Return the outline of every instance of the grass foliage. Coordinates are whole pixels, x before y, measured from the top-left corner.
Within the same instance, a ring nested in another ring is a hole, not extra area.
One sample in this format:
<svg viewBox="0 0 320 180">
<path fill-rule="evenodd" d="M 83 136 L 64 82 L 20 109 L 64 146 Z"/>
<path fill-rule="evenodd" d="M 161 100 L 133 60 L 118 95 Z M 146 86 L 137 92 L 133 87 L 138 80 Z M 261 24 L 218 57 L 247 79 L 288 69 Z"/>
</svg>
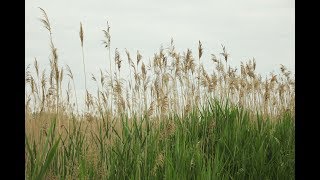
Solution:
<svg viewBox="0 0 320 180">
<path fill-rule="evenodd" d="M 200 40 L 196 58 L 190 49 L 181 53 L 176 51 L 173 40 L 167 49 L 161 48 L 147 64 L 139 50 L 134 58 L 125 50 L 129 71 L 127 76 L 121 70 L 123 58 L 119 49 L 114 50 L 114 59 L 111 58 L 111 33 L 109 23 L 102 33 L 104 37 L 103 44 L 107 51 L 107 71 L 100 70 L 99 76 L 91 75 L 91 80 L 97 83 L 97 92 L 90 92 L 87 86 L 87 73 L 85 67 L 85 29 L 81 22 L 79 34 L 82 58 L 85 87 L 85 111 L 79 111 L 78 99 L 73 74 L 69 66 L 59 67 L 57 50 L 53 41 L 51 24 L 45 11 L 40 8 L 44 16 L 40 20 L 49 32 L 51 52 L 49 74 L 45 69 L 41 70 L 35 57 L 33 71 L 28 64 L 26 71 L 26 101 L 25 106 L 26 116 L 25 125 L 26 129 L 25 140 L 25 171 L 26 179 L 294 179 L 295 163 L 295 82 L 290 71 L 281 64 L 281 74 L 272 73 L 264 79 L 255 71 L 256 63 L 254 59 L 246 63 L 241 62 L 240 73 L 229 65 L 229 54 L 223 45 L 221 59 L 213 54 L 211 60 L 215 70 L 211 73 L 207 72 L 202 63 L 203 48 Z M 68 86 L 63 86 L 67 80 Z"/>
</svg>

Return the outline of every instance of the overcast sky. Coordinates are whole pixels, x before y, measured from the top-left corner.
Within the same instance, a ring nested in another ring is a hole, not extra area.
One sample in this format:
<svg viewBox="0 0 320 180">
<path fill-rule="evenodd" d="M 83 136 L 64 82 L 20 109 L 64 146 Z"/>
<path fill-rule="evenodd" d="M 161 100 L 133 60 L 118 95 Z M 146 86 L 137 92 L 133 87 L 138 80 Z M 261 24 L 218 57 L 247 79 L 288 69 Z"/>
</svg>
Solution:
<svg viewBox="0 0 320 180">
<path fill-rule="evenodd" d="M 110 69 L 107 60 L 108 54 L 102 43 L 104 36 L 102 30 L 106 29 L 108 20 L 110 25 L 112 57 L 114 54 L 114 49 L 118 47 L 125 66 L 127 62 L 125 54 L 125 47 L 129 50 L 132 57 L 136 57 L 136 50 L 140 51 L 145 62 L 152 58 L 154 53 L 158 52 L 160 46 L 167 47 L 170 43 L 170 38 L 174 39 L 176 49 L 181 52 L 191 48 L 196 58 L 198 41 L 202 42 L 204 49 L 203 61 L 208 63 L 206 67 L 210 70 L 211 66 L 210 54 L 218 54 L 222 51 L 221 44 L 225 45 L 230 55 L 230 65 L 239 67 L 241 61 L 246 61 L 254 57 L 257 63 L 257 71 L 264 75 L 272 71 L 278 71 L 280 64 L 286 65 L 294 74 L 295 62 L 295 7 L 294 0 L 157 0 L 126 0 L 42 0 L 26 0 L 25 31 L 26 39 L 25 64 L 32 64 L 35 56 L 39 62 L 41 68 L 48 67 L 50 53 L 49 36 L 47 31 L 38 19 L 42 17 L 42 13 L 38 7 L 44 8 L 49 18 L 53 33 L 53 41 L 58 50 L 59 62 L 61 66 L 69 65 L 75 75 L 77 88 L 80 92 L 84 89 L 82 59 L 79 35 L 79 25 L 81 20 L 84 30 L 84 49 L 87 73 L 99 75 L 99 69 Z"/>
</svg>

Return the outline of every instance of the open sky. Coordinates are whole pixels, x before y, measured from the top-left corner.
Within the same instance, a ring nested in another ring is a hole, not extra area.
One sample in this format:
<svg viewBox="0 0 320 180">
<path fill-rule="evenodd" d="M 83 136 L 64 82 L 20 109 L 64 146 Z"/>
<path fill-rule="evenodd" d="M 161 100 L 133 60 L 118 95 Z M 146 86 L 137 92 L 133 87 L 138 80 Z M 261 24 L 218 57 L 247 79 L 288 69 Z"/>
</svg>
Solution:
<svg viewBox="0 0 320 180">
<path fill-rule="evenodd" d="M 257 63 L 257 71 L 263 75 L 267 75 L 272 71 L 278 71 L 281 63 L 294 73 L 295 63 L 295 7 L 294 0 L 160 0 L 137 0 L 131 1 L 125 0 L 27 0 L 25 10 L 25 62 L 26 66 L 33 63 L 35 56 L 39 62 L 41 69 L 45 68 L 49 69 L 50 48 L 49 43 L 49 34 L 38 18 L 42 18 L 42 13 L 38 7 L 42 8 L 47 12 L 53 31 L 53 41 L 58 50 L 60 66 L 69 65 L 74 73 L 76 86 L 79 92 L 84 92 L 83 70 L 81 50 L 79 35 L 79 25 L 81 21 L 84 29 L 84 50 L 87 74 L 99 75 L 99 69 L 109 69 L 108 54 L 102 43 L 104 36 L 102 30 L 107 28 L 107 20 L 110 26 L 112 58 L 114 55 L 114 49 L 118 48 L 123 61 L 123 67 L 127 67 L 127 60 L 125 54 L 125 47 L 129 50 L 132 57 L 136 57 L 136 50 L 140 51 L 145 62 L 152 58 L 154 53 L 158 52 L 161 45 L 165 48 L 170 44 L 170 39 L 174 39 L 176 49 L 181 52 L 186 51 L 188 47 L 193 50 L 193 56 L 197 56 L 198 40 L 202 42 L 204 49 L 203 61 L 208 71 L 212 69 L 210 54 L 218 54 L 222 51 L 221 44 L 225 45 L 227 50 L 230 54 L 229 64 L 234 67 L 240 65 L 240 61 L 247 61 L 254 57 Z"/>
</svg>

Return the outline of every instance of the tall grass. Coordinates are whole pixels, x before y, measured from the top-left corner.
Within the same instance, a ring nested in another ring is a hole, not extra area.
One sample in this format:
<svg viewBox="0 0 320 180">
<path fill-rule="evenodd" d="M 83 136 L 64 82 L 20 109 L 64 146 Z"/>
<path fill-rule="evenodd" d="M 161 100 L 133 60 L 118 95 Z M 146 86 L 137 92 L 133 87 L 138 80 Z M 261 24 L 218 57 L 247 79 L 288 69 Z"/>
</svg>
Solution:
<svg viewBox="0 0 320 180">
<path fill-rule="evenodd" d="M 291 113 L 283 113 L 273 122 L 259 114 L 253 115 L 242 108 L 228 105 L 223 106 L 218 102 L 212 100 L 210 106 L 201 110 L 195 109 L 182 119 L 173 114 L 166 119 L 152 121 L 146 117 L 130 119 L 123 117 L 114 122 L 110 119 L 92 122 L 86 121 L 80 121 L 70 118 L 63 118 L 72 122 L 71 128 L 61 127 L 54 128 L 56 121 L 43 117 L 33 121 L 26 121 L 27 132 L 26 137 L 27 142 L 26 151 L 26 177 L 31 179 L 39 174 L 39 169 L 46 169 L 46 176 L 61 179 L 68 179 L 75 177 L 83 179 L 198 179 L 294 179 L 295 149 L 294 121 Z M 42 123 L 47 123 L 51 128 L 41 130 Z M 43 156 L 54 156 L 49 160 L 44 160 Z M 57 128 L 62 129 L 61 134 Z M 44 167 L 46 163 L 48 167 Z"/>
<path fill-rule="evenodd" d="M 57 49 L 52 43 L 52 29 L 46 12 L 41 8 L 44 17 L 41 21 L 50 34 L 51 54 L 52 53 L 50 75 L 46 77 L 46 69 L 41 72 L 36 58 L 34 65 L 35 74 L 28 65 L 26 71 L 26 175 L 27 179 L 51 178 L 68 179 L 137 179 L 294 179 L 294 132 L 295 82 L 291 72 L 281 64 L 279 75 L 272 73 L 264 78 L 255 71 L 256 63 L 254 59 L 242 63 L 237 74 L 237 68 L 229 66 L 229 54 L 223 44 L 221 57 L 211 54 L 212 65 L 216 68 L 211 72 L 207 72 L 202 63 L 203 48 L 200 40 L 198 46 L 198 63 L 195 59 L 190 48 L 185 52 L 176 52 L 173 38 L 167 50 L 161 47 L 150 62 L 145 62 L 141 53 L 137 50 L 136 61 L 132 59 L 129 51 L 125 50 L 130 70 L 129 77 L 122 75 L 121 66 L 123 59 L 119 49 L 115 48 L 114 67 L 112 67 L 110 26 L 103 30 L 105 37 L 104 44 L 108 51 L 109 71 L 106 75 L 101 69 L 99 76 L 92 74 L 91 79 L 96 82 L 97 91 L 93 93 L 86 88 L 85 104 L 86 108 L 85 113 L 79 113 L 76 91 L 73 74 L 69 66 L 66 67 L 69 79 L 63 78 L 63 68 L 58 65 Z M 80 35 L 84 67 L 83 38 L 83 28 L 80 22 Z M 62 81 L 69 80 L 67 91 L 62 91 Z M 77 111 L 73 106 L 76 101 Z M 87 74 L 84 68 L 85 80 Z"/>
</svg>

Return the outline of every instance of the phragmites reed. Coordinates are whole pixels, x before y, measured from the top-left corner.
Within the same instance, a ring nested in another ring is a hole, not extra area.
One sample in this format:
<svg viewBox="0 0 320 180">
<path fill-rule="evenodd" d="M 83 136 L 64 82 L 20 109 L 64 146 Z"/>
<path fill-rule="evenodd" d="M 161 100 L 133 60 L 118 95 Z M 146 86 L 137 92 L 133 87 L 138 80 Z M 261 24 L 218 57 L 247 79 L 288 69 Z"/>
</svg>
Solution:
<svg viewBox="0 0 320 180">
<path fill-rule="evenodd" d="M 45 106 L 46 94 L 46 86 L 47 78 L 46 80 L 45 68 L 42 73 L 41 80 L 42 97 L 40 112 L 40 113 L 44 111 Z"/>
<path fill-rule="evenodd" d="M 221 45 L 223 49 L 223 52 L 221 53 L 223 56 L 225 61 L 227 62 L 229 55 L 226 51 L 226 49 L 224 45 Z"/>
<path fill-rule="evenodd" d="M 85 82 L 85 89 L 87 92 L 87 82 L 85 66 L 84 57 L 83 45 L 84 37 L 84 33 L 81 21 L 80 23 L 80 29 L 79 34 L 81 45 L 82 52 L 83 68 L 84 75 L 85 79 L 84 78 Z"/>
<path fill-rule="evenodd" d="M 203 49 L 201 41 L 199 39 L 199 44 L 198 49 L 199 61 L 200 59 L 201 58 L 203 53 Z"/>
<path fill-rule="evenodd" d="M 161 118 L 173 112 L 182 116 L 196 108 L 206 106 L 208 100 L 214 99 L 238 105 L 242 107 L 261 110 L 266 114 L 276 115 L 286 109 L 294 110 L 295 83 L 291 73 L 284 65 L 280 65 L 280 74 L 273 73 L 264 80 L 256 70 L 257 64 L 254 57 L 247 62 L 241 62 L 239 69 L 229 66 L 230 56 L 223 44 L 221 53 L 211 54 L 210 61 L 201 61 L 204 57 L 203 43 L 199 40 L 198 42 L 196 63 L 191 49 L 181 52 L 177 52 L 172 37 L 168 48 L 161 47 L 148 62 L 141 56 L 141 51 L 137 50 L 134 62 L 127 48 L 125 51 L 129 68 L 129 78 L 121 79 L 122 56 L 118 48 L 114 49 L 114 59 L 111 59 L 111 40 L 109 23 L 107 21 L 107 28 L 103 30 L 104 38 L 103 43 L 109 54 L 109 68 L 104 76 L 103 72 L 100 68 L 100 79 L 92 74 L 92 80 L 96 82 L 97 91 L 94 95 L 88 92 L 84 52 L 84 31 L 82 22 L 80 22 L 79 36 L 82 53 L 83 71 L 85 79 L 85 98 L 86 106 L 90 112 L 102 117 L 109 116 L 116 117 L 117 113 L 127 113 L 133 116 L 138 115 L 154 118 Z M 69 66 L 66 66 L 66 71 L 58 66 L 58 54 L 52 40 L 52 29 L 46 12 L 40 8 L 43 14 L 41 21 L 43 25 L 50 33 L 50 44 L 51 52 L 48 78 L 40 68 L 36 57 L 34 63 L 35 74 L 33 77 L 27 67 L 26 73 L 26 84 L 31 93 L 26 95 L 26 103 L 36 112 L 50 111 L 51 113 L 59 108 L 65 112 L 66 107 L 70 107 L 73 99 L 76 103 L 78 115 L 80 109 L 77 98 L 74 76 Z M 70 79 L 67 92 L 62 90 L 64 72 Z M 212 64 L 212 70 L 206 69 Z M 66 96 L 67 102 L 63 101 Z M 74 111 L 71 107 L 69 111 Z"/>
<path fill-rule="evenodd" d="M 80 26 L 79 37 L 80 35 L 81 46 L 83 46 L 83 40 L 84 34 L 82 24 L 80 21 Z"/>
<path fill-rule="evenodd" d="M 58 59 L 57 48 L 55 48 L 52 37 L 52 34 L 50 22 L 46 13 L 45 10 L 39 7 L 43 14 L 43 18 L 41 19 L 40 17 L 40 20 L 43 24 L 45 28 L 49 31 L 50 38 L 51 56 L 50 60 L 51 64 L 51 80 L 53 79 L 53 75 L 56 81 L 55 87 L 56 86 L 55 91 L 56 89 L 56 110 L 57 116 L 58 118 L 59 110 L 59 76 Z M 53 85 L 51 81 L 51 85 L 53 88 Z"/>
<path fill-rule="evenodd" d="M 129 87 L 131 85 L 131 81 L 132 79 L 131 74 L 131 70 L 130 66 L 133 66 L 134 68 L 134 64 L 130 56 L 130 54 L 128 50 L 126 49 L 125 48 L 125 52 L 127 56 L 129 68 L 129 74 L 130 78 L 129 85 L 130 83 Z"/>
<path fill-rule="evenodd" d="M 103 40 L 103 44 L 104 42 L 106 49 L 108 47 L 109 48 L 111 44 L 111 38 L 110 34 L 109 30 L 110 32 L 110 27 L 108 23 L 108 20 L 107 23 L 107 30 L 102 30 L 104 33 L 106 40 Z"/>
<path fill-rule="evenodd" d="M 91 97 L 88 91 L 87 86 L 87 82 L 86 69 L 85 67 L 84 52 L 83 44 L 84 40 L 84 33 L 81 21 L 80 23 L 80 29 L 79 34 L 81 45 L 82 55 L 83 65 L 83 69 L 85 80 L 85 103 L 88 111 L 89 109 L 91 104 L 92 105 L 93 104 L 90 99 L 87 99 Z"/>
<path fill-rule="evenodd" d="M 200 60 L 201 58 L 203 53 L 203 49 L 201 41 L 199 39 L 198 52 L 198 57 L 199 61 L 198 68 L 198 74 L 197 81 L 198 79 L 197 88 L 199 89 L 197 89 L 200 102 L 201 104 L 201 95 L 200 97 L 201 91 L 200 86 L 201 72 L 200 74 L 201 68 Z"/>
<path fill-rule="evenodd" d="M 112 75 L 111 62 L 111 56 L 110 52 L 111 40 L 110 31 L 110 27 L 108 21 L 107 22 L 107 30 L 102 30 L 104 34 L 106 39 L 104 40 L 103 41 L 104 46 L 105 44 L 105 48 L 108 48 L 109 54 L 110 71 L 111 76 Z"/>
<path fill-rule="evenodd" d="M 39 71 L 40 71 L 39 69 L 39 65 L 37 60 L 35 57 L 34 60 L 35 58 L 34 63 L 34 68 L 36 72 L 37 80 L 37 82 L 34 81 L 36 80 L 33 81 L 35 85 L 35 87 L 37 94 L 36 92 L 38 100 L 38 101 L 42 101 L 40 96 L 40 83 L 41 85 Z M 41 91 L 42 94 L 44 92 L 42 91 Z"/>
<path fill-rule="evenodd" d="M 120 75 L 121 62 L 123 61 L 120 59 L 120 54 L 118 50 L 118 48 L 116 48 L 115 53 L 115 64 L 117 64 L 117 67 Z"/>
<path fill-rule="evenodd" d="M 74 81 L 74 77 L 72 72 L 69 66 L 67 65 L 66 64 L 67 76 L 69 76 L 70 77 L 73 83 L 73 85 L 75 96 L 76 104 L 77 108 L 77 112 L 79 115 L 79 110 L 77 97 L 76 88 Z"/>
<path fill-rule="evenodd" d="M 34 57 L 34 63 L 26 66 L 25 73 L 25 108 L 26 136 L 25 140 L 26 160 L 26 179 L 71 179 L 75 177 L 82 179 L 153 179 L 207 179 L 213 175 L 217 180 L 232 177 L 242 179 L 250 174 L 251 179 L 292 179 L 294 172 L 294 140 L 294 125 L 295 91 L 294 75 L 282 64 L 279 73 L 271 73 L 262 78 L 259 72 L 254 58 L 241 63 L 240 67 L 232 67 L 226 48 L 222 44 L 222 52 L 211 53 L 211 60 L 206 59 L 201 41 L 197 42 L 198 46 L 195 50 L 197 54 L 193 56 L 192 49 L 185 49 L 180 52 L 176 49 L 172 38 L 169 47 L 161 47 L 151 58 L 143 57 L 138 49 L 134 58 L 130 57 L 129 51 L 125 48 L 129 70 L 120 73 L 124 52 L 117 48 L 113 49 L 115 58 L 111 60 L 110 49 L 110 27 L 103 31 L 106 57 L 110 64 L 109 68 L 90 73 L 89 81 L 93 82 L 93 88 L 87 84 L 84 51 L 84 29 L 81 21 L 79 33 L 82 56 L 85 91 L 84 104 L 78 104 L 75 82 L 75 72 L 67 65 L 59 68 L 57 50 L 52 40 L 52 31 L 46 12 L 40 8 L 43 14 L 42 23 L 50 33 L 50 69 L 42 69 L 38 60 Z M 242 141 L 248 139 L 246 135 L 250 135 L 249 147 Z M 267 162 L 257 169 L 255 165 Z M 245 160 L 255 156 L 252 162 Z M 280 167 L 271 173 L 272 167 Z M 284 146 L 279 146 L 280 142 L 286 142 Z M 280 123 L 268 124 L 274 120 Z M 134 74 L 131 79 L 131 67 Z M 233 137 L 237 137 L 239 141 L 234 141 Z M 237 152 L 241 154 L 230 157 Z"/>
<path fill-rule="evenodd" d="M 44 27 L 50 32 L 51 35 L 51 29 L 50 22 L 46 13 L 45 10 L 39 7 L 40 10 L 42 11 L 43 15 L 44 18 L 42 20 L 40 17 L 40 21 L 43 23 Z"/>
<path fill-rule="evenodd" d="M 137 66 L 138 66 L 141 59 L 142 59 L 142 55 L 140 53 L 138 49 L 137 51 Z"/>
<path fill-rule="evenodd" d="M 106 30 L 102 30 L 104 34 L 105 38 L 105 40 L 103 40 L 103 44 L 105 45 L 105 48 L 108 48 L 108 54 L 109 60 L 108 58 L 109 63 L 110 77 L 111 83 L 110 81 L 111 87 L 112 87 L 113 82 L 113 77 L 111 61 L 111 51 L 110 53 L 111 42 L 110 27 L 108 21 L 107 22 L 107 28 Z M 112 95 L 110 99 L 111 113 L 113 109 L 113 100 Z M 111 96 L 113 93 L 113 88 L 112 88 L 111 89 Z"/>
</svg>

